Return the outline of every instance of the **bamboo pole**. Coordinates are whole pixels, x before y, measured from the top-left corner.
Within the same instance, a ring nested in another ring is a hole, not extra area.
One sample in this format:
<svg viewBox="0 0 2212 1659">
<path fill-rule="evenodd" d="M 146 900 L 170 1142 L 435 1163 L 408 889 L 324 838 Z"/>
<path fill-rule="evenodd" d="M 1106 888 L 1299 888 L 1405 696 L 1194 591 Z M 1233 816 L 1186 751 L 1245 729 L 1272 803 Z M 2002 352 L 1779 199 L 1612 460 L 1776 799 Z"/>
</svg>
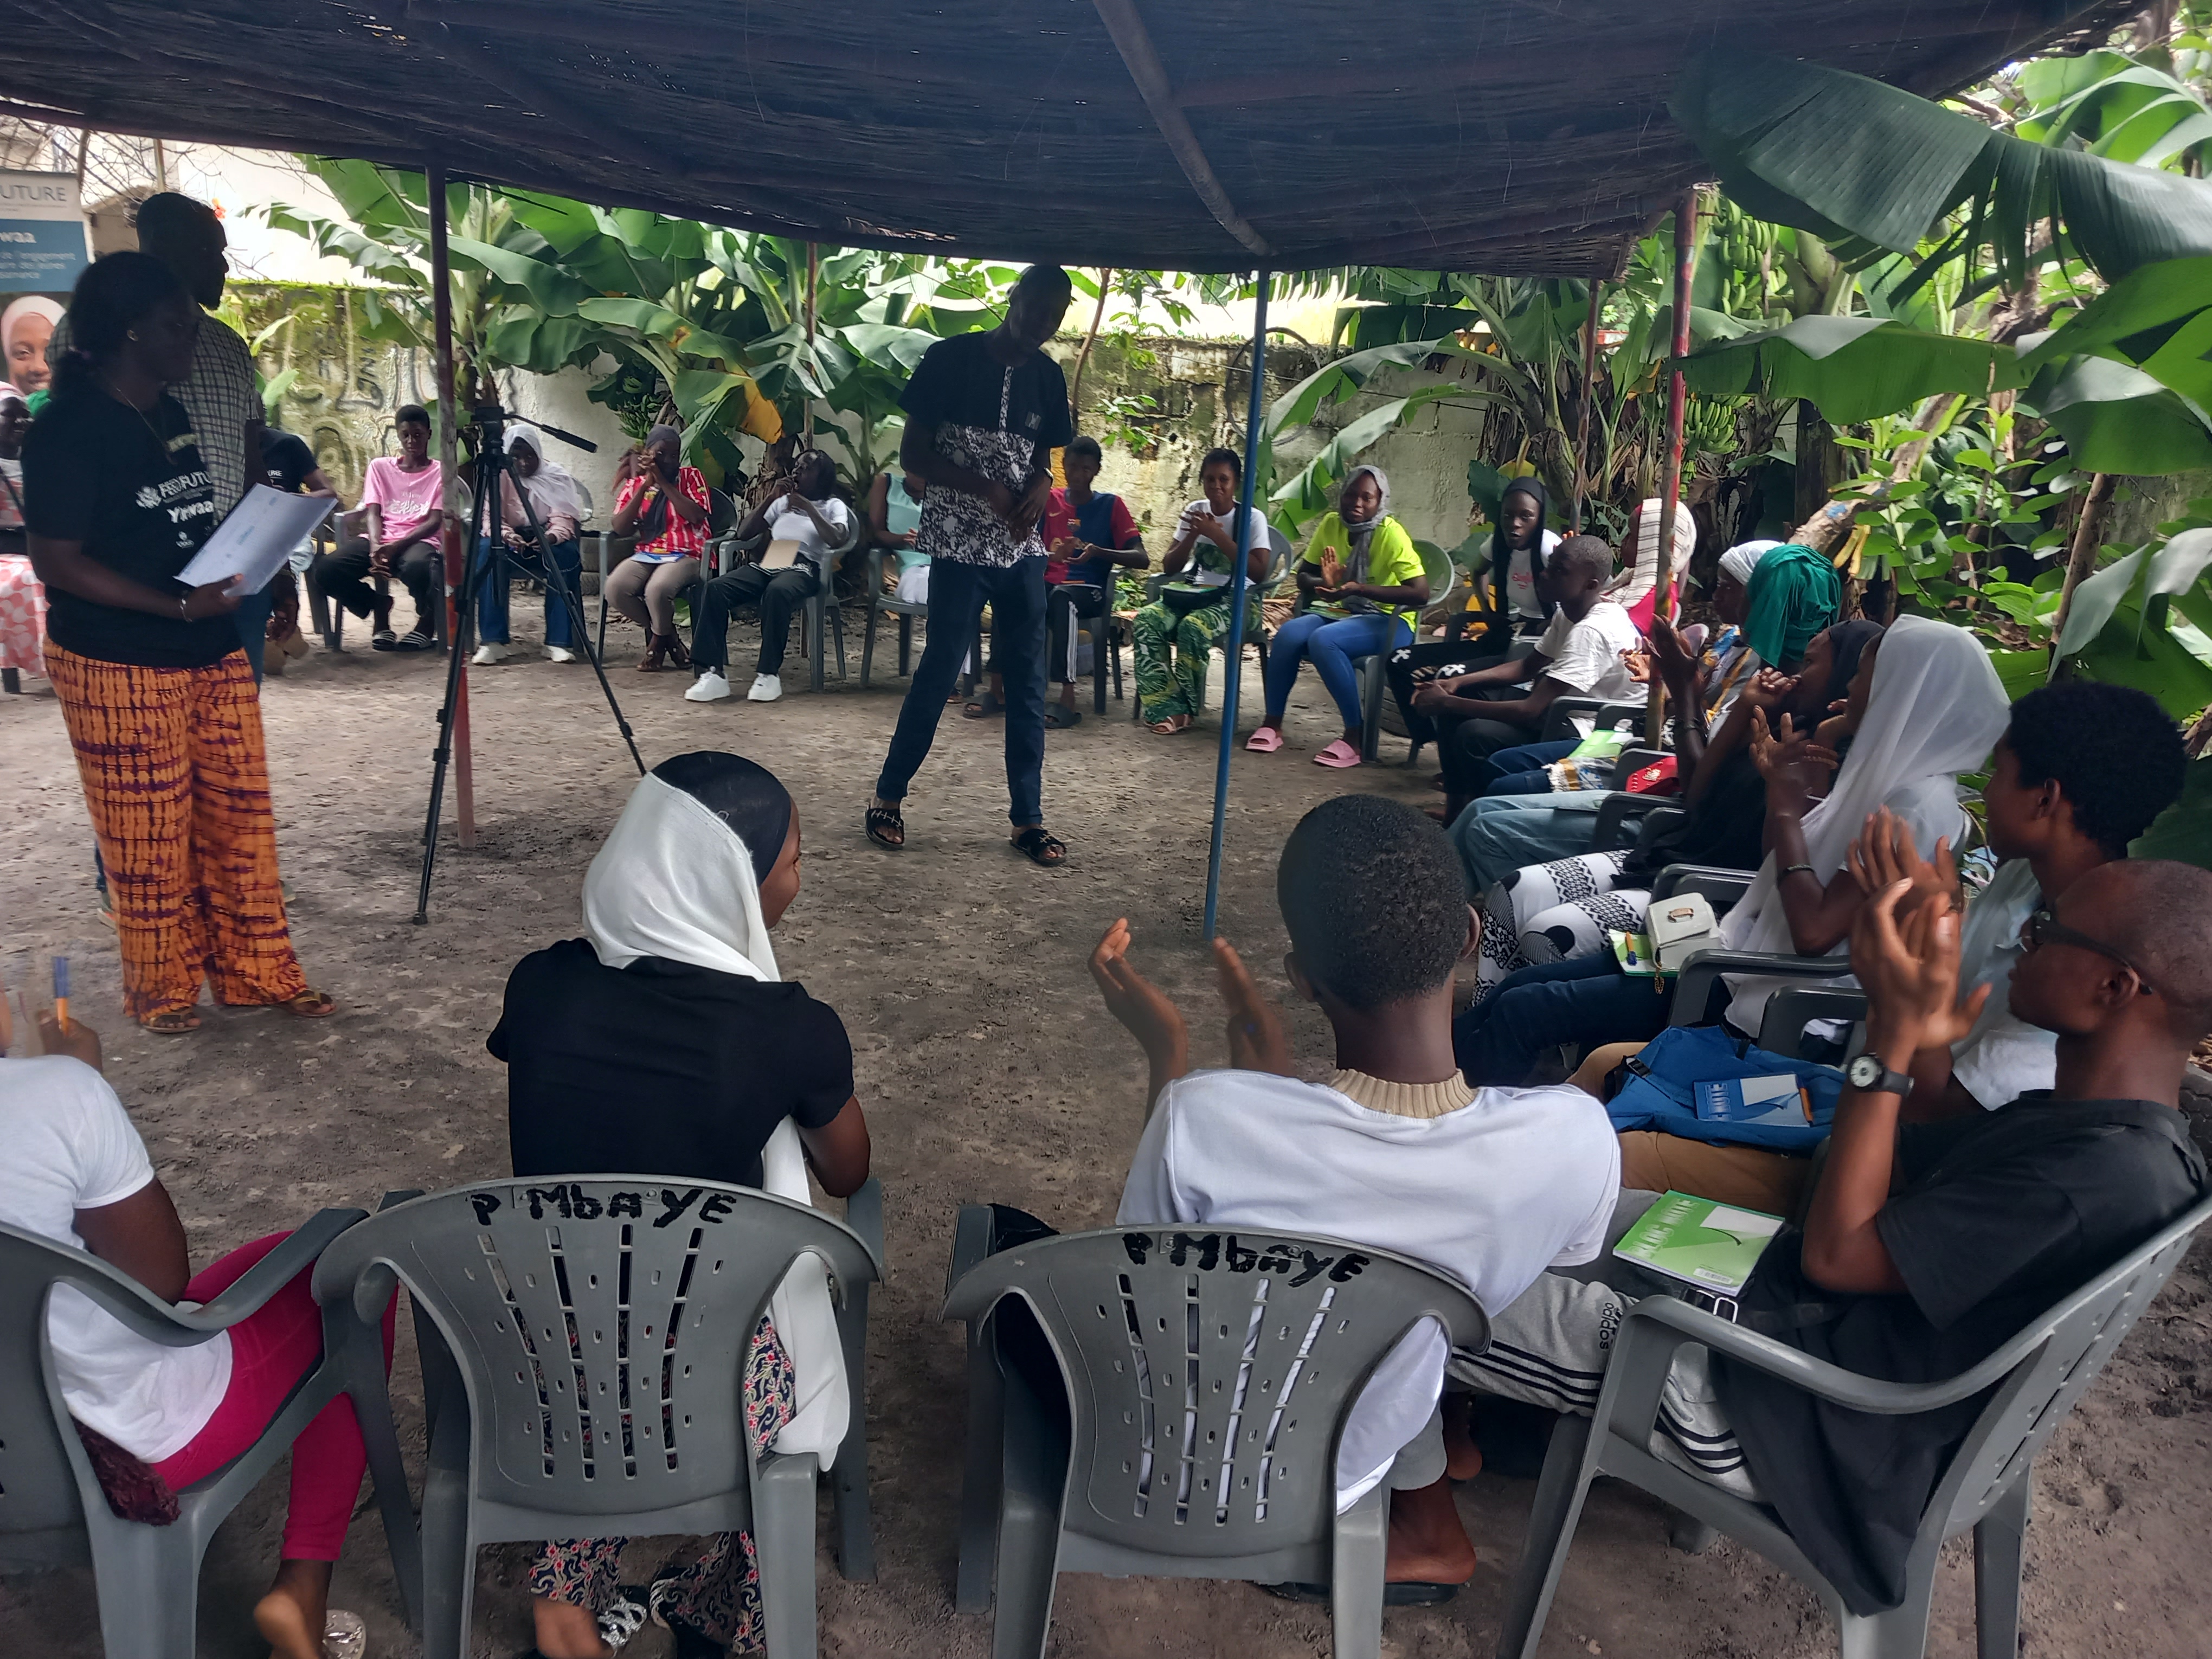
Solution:
<svg viewBox="0 0 2212 1659">
<path fill-rule="evenodd" d="M 1674 210 L 1674 274 L 1672 319 L 1672 353 L 1675 364 L 1669 374 L 1664 470 L 1660 483 L 1661 519 L 1653 617 L 1673 622 L 1673 555 L 1684 450 L 1686 386 L 1680 363 L 1691 349 L 1690 312 L 1695 258 L 1698 195 L 1694 188 L 1685 191 Z M 1645 734 L 1648 746 L 1658 748 L 1663 730 L 1665 692 L 1659 676 L 1653 674 L 1649 692 Z"/>
<path fill-rule="evenodd" d="M 2075 530 L 2058 606 L 2051 627 L 2054 674 L 2063 671 L 2063 664 L 2056 659 L 2057 643 L 2063 635 L 2075 592 L 2081 582 L 2094 574 L 2101 542 L 2101 527 L 2106 508 L 2116 493 L 2118 475 L 2094 473 Z"/>
<path fill-rule="evenodd" d="M 1577 428 L 1576 483 L 1571 507 L 1570 527 L 1572 533 L 1581 533 L 1590 477 L 1589 449 L 1601 299 L 1602 282 L 1594 277 L 1590 280 L 1582 366 L 1582 381 Z"/>
<path fill-rule="evenodd" d="M 1078 358 L 1072 380 L 1070 392 L 1071 416 L 1079 428 L 1082 417 L 1082 407 L 1079 396 L 1085 368 L 1102 326 L 1114 272 L 1111 268 L 1099 268 L 1099 288 L 1094 315 Z"/>
<path fill-rule="evenodd" d="M 819 253 L 817 244 L 810 241 L 807 245 L 807 264 L 805 297 L 805 329 L 807 354 L 811 362 L 817 326 Z M 814 416 L 812 398 L 805 396 L 802 405 L 803 438 L 806 447 L 812 448 L 814 437 Z"/>
<path fill-rule="evenodd" d="M 444 595 L 443 633 L 447 649 L 459 652 L 465 643 L 459 635 L 460 578 L 465 574 L 465 549 L 455 522 L 459 514 L 459 411 L 456 407 L 446 170 L 434 165 L 425 171 L 430 233 L 440 458 L 445 520 L 440 537 L 441 575 Z M 472 763 L 466 660 L 458 666 L 450 730 L 459 846 L 465 849 L 477 844 L 473 808 Z"/>
</svg>

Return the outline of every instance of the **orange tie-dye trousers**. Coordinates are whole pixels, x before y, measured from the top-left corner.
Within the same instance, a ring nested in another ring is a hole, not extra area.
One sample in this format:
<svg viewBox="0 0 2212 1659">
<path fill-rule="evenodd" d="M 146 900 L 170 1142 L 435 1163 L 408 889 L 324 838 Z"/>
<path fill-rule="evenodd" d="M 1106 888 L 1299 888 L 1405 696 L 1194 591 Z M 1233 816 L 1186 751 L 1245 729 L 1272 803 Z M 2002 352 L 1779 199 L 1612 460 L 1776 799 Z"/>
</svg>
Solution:
<svg viewBox="0 0 2212 1659">
<path fill-rule="evenodd" d="M 90 659 L 47 640 L 45 665 L 64 713 L 107 878 L 120 945 L 126 1012 L 136 1020 L 196 1005 L 204 980 L 222 1005 L 261 1005 L 289 1000 L 309 989 L 291 945 L 283 900 L 257 689 L 243 652 L 234 652 L 210 666 L 190 669 L 144 667 Z"/>
</svg>

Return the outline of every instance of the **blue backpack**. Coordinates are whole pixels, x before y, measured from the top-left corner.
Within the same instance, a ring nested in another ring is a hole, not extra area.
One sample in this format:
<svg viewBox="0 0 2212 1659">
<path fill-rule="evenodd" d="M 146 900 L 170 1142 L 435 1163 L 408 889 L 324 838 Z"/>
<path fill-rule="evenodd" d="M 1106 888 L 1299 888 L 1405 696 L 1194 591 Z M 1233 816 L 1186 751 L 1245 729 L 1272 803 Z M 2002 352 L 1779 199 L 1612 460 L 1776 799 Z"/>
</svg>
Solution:
<svg viewBox="0 0 2212 1659">
<path fill-rule="evenodd" d="M 1629 1082 L 1606 1106 L 1616 1131 L 1653 1130 L 1707 1143 L 1751 1146 L 1784 1152 L 1808 1153 L 1827 1135 L 1844 1084 L 1841 1071 L 1766 1051 L 1717 1025 L 1668 1028 L 1634 1056 Z M 1714 1121 L 1699 1117 L 1694 1105 L 1695 1085 L 1705 1082 L 1775 1075 L 1793 1073 L 1813 1102 L 1814 1115 L 1809 1123 L 1775 1125 Z"/>
</svg>

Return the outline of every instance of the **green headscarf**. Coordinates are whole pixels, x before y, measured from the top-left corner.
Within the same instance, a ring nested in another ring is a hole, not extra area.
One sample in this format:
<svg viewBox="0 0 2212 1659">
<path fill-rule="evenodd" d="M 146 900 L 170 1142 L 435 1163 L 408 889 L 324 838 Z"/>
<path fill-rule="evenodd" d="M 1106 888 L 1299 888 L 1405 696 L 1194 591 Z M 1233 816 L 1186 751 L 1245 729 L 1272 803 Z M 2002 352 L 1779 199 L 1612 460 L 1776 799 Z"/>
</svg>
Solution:
<svg viewBox="0 0 2212 1659">
<path fill-rule="evenodd" d="M 1811 638 L 1836 622 L 1841 609 L 1841 586 L 1834 567 L 1826 556 L 1800 544 L 1785 544 L 1768 550 L 1759 561 L 1748 586 L 1745 631 L 1752 648 L 1764 663 L 1778 668 L 1799 662 Z"/>
</svg>

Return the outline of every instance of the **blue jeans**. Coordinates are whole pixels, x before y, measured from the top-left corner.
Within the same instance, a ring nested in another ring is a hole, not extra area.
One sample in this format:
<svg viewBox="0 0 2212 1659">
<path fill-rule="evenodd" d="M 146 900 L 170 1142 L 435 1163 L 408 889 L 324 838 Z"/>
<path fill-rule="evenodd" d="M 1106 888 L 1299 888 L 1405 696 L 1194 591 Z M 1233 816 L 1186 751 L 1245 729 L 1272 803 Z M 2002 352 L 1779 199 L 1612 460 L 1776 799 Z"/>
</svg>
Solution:
<svg viewBox="0 0 2212 1659">
<path fill-rule="evenodd" d="M 1307 611 L 1292 617 L 1278 629 L 1270 643 L 1265 680 L 1267 722 L 1280 723 L 1302 663 L 1310 657 L 1348 729 L 1359 728 L 1363 721 L 1358 682 L 1351 659 L 1394 649 L 1412 641 L 1412 629 L 1403 619 L 1379 612 L 1338 619 Z"/>
<path fill-rule="evenodd" d="M 1553 792 L 1547 766 L 1571 754 L 1581 740 L 1571 738 L 1525 744 L 1495 751 L 1486 757 L 1486 763 L 1498 774 L 1484 792 L 1486 796 L 1543 794 Z"/>
<path fill-rule="evenodd" d="M 1546 1051 L 1569 1043 L 1587 1050 L 1608 1042 L 1649 1041 L 1668 1024 L 1672 998 L 1654 979 L 1623 975 L 1609 951 L 1603 955 L 1528 967 L 1510 975 L 1484 1000 L 1458 1015 L 1452 1026 L 1455 1058 L 1468 1083 L 1475 1087 L 1524 1085 Z"/>
<path fill-rule="evenodd" d="M 1607 799 L 1607 791 L 1584 791 L 1530 795 L 1491 795 L 1474 800 L 1453 821 L 1449 832 L 1459 854 L 1471 896 L 1479 897 L 1507 874 L 1528 866 L 1572 856 L 1592 850 L 1598 811 Z"/>
<path fill-rule="evenodd" d="M 570 608 L 555 583 L 555 573 L 570 597 L 580 593 L 580 554 L 578 542 L 573 539 L 551 544 L 549 559 L 543 562 L 534 554 L 519 554 L 500 544 L 488 555 L 480 555 L 481 570 L 477 599 L 477 635 L 482 643 L 503 644 L 510 641 L 508 581 L 515 569 L 545 581 L 544 643 L 550 647 L 574 648 Z"/>
<path fill-rule="evenodd" d="M 980 566 L 941 556 L 933 560 L 929 605 L 932 619 L 921 658 L 915 669 L 875 793 L 886 802 L 900 802 L 929 751 L 950 692 L 975 635 L 984 604 L 993 608 L 996 668 L 1004 678 L 1005 754 L 1012 822 L 1018 827 L 1040 823 L 1044 730 L 1046 617 L 1042 556 L 1031 556 L 1009 568 Z"/>
</svg>

